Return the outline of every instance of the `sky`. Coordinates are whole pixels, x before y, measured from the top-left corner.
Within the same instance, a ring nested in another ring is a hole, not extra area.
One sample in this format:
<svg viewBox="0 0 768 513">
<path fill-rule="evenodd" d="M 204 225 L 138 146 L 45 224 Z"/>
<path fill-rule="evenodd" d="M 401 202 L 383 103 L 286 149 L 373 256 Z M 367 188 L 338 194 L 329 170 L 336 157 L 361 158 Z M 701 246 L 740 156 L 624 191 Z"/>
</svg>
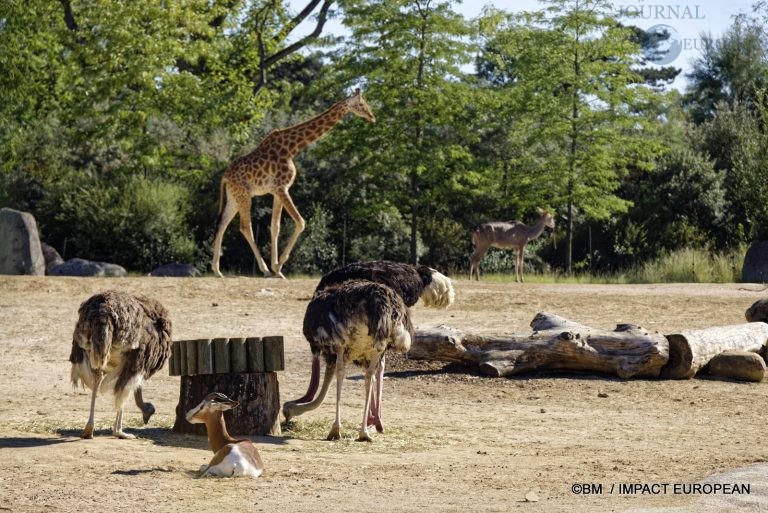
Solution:
<svg viewBox="0 0 768 513">
<path fill-rule="evenodd" d="M 671 34 L 669 52 L 663 64 L 683 69 L 672 87 L 683 90 L 686 84 L 685 73 L 690 71 L 693 60 L 699 55 L 702 44 L 701 33 L 710 34 L 716 38 L 724 32 L 731 23 L 733 16 L 742 13 L 749 13 L 755 0 L 694 0 L 690 2 L 683 0 L 614 0 L 614 6 L 621 20 L 647 30 L 660 27 Z M 489 5 L 511 12 L 540 10 L 544 5 L 537 0 L 508 0 L 476 1 L 466 0 L 453 7 L 467 18 L 474 18 L 480 14 L 484 6 Z M 331 20 L 325 26 L 325 33 L 344 34 L 344 29 L 338 21 Z M 305 21 L 297 31 L 297 35 L 306 34 L 314 28 L 314 19 Z M 305 0 L 290 0 L 297 9 L 305 5 Z"/>
</svg>

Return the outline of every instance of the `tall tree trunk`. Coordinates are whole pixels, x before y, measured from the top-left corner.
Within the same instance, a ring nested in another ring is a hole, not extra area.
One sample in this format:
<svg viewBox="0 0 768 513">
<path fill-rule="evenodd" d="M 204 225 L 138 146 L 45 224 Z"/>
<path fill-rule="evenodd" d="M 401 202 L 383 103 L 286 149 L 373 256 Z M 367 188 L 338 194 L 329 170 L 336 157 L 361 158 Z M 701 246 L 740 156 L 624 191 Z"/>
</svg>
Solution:
<svg viewBox="0 0 768 513">
<path fill-rule="evenodd" d="M 418 250 L 417 246 L 418 224 L 418 193 L 419 189 L 418 184 L 418 177 L 415 173 L 411 173 L 411 215 L 410 238 L 410 262 L 413 266 L 418 264 Z"/>
</svg>

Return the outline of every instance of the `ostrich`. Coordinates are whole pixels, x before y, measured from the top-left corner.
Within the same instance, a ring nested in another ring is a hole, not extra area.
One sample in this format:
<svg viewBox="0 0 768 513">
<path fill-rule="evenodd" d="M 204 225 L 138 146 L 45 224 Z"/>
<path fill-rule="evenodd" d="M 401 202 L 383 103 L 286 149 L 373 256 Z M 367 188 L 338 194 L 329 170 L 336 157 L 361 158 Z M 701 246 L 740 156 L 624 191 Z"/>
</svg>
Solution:
<svg viewBox="0 0 768 513">
<path fill-rule="evenodd" d="M 303 332 L 309 342 L 313 357 L 313 374 L 319 374 L 319 359 L 323 356 L 326 362 L 325 378 L 319 396 L 310 403 L 303 402 L 312 398 L 318 386 L 316 377 L 304 398 L 284 405 L 284 413 L 287 419 L 318 407 L 324 398 L 334 373 L 337 381 L 336 416 L 327 440 L 338 440 L 341 436 L 341 392 L 347 364 L 351 362 L 363 367 L 365 379 L 365 402 L 363 418 L 358 437 L 358 441 L 371 441 L 368 431 L 368 421 L 372 401 L 371 386 L 373 377 L 386 350 L 391 349 L 404 353 L 410 348 L 413 332 L 409 311 L 401 297 L 384 285 L 368 281 L 352 280 L 316 292 L 309 304 L 304 317 Z"/>
<path fill-rule="evenodd" d="M 230 399 L 226 395 L 216 392 L 212 392 L 206 396 L 200 404 L 186 413 L 186 420 L 190 423 L 205 423 L 210 448 L 215 453 L 208 465 L 201 466 L 198 477 L 203 477 L 207 475 L 219 477 L 236 477 L 243 476 L 257 478 L 263 473 L 264 466 L 257 448 L 251 441 L 246 439 L 238 440 L 231 437 L 227 431 L 223 412 L 236 407 L 238 403 Z"/>
<path fill-rule="evenodd" d="M 371 261 L 354 263 L 328 273 L 322 278 L 315 291 L 315 297 L 325 290 L 352 280 L 363 280 L 380 284 L 389 288 L 401 298 L 406 307 L 413 306 L 420 298 L 427 307 L 443 308 L 447 307 L 454 301 L 455 293 L 450 279 L 437 271 L 426 266 L 417 266 L 387 261 Z M 328 364 L 319 396 L 315 397 L 319 384 L 320 362 L 320 354 L 313 350 L 312 366 L 310 383 L 307 393 L 299 399 L 284 403 L 283 412 L 287 420 L 318 407 L 323 401 L 335 370 Z M 376 392 L 371 401 L 371 414 L 368 420 L 368 425 L 373 425 L 379 433 L 384 431 L 381 419 L 381 403 L 385 358 L 383 354 L 376 370 Z"/>
<path fill-rule="evenodd" d="M 126 439 L 136 438 L 122 431 L 122 416 L 123 406 L 129 394 L 133 393 L 137 404 L 142 410 L 145 425 L 154 411 L 154 407 L 149 403 L 144 403 L 141 393 L 141 383 L 162 368 L 170 353 L 171 337 L 171 321 L 167 311 L 157 300 L 116 291 L 110 291 L 92 296 L 80 305 L 79 318 L 74 331 L 72 349 L 69 360 L 72 364 L 71 379 L 74 386 L 79 384 L 92 390 L 89 419 L 81 436 L 88 439 L 93 437 L 95 404 L 98 391 L 112 385 L 117 410 L 113 433 L 115 437 Z"/>
<path fill-rule="evenodd" d="M 423 265 L 418 266 L 383 260 L 352 263 L 330 272 L 323 276 L 317 287 L 316 292 L 337 284 L 355 279 L 376 282 L 387 286 L 400 296 L 408 307 L 414 306 L 420 297 L 426 307 L 446 308 L 452 304 L 455 298 L 455 293 L 450 279 L 434 269 Z"/>
</svg>

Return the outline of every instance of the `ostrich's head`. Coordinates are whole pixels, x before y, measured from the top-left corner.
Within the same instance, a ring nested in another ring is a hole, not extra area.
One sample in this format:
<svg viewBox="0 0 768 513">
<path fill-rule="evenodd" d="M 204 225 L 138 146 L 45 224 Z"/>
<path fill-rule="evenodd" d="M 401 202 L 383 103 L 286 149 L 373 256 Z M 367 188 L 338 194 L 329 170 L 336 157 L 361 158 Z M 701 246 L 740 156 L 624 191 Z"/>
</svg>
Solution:
<svg viewBox="0 0 768 513">
<path fill-rule="evenodd" d="M 226 395 L 216 392 L 212 392 L 205 397 L 201 403 L 187 412 L 186 419 L 189 423 L 194 424 L 204 423 L 209 416 L 216 412 L 221 412 L 232 409 L 238 405 L 236 401 L 229 399 Z"/>
<path fill-rule="evenodd" d="M 420 297 L 425 306 L 435 308 L 447 308 L 455 301 L 455 292 L 451 280 L 446 276 L 436 270 L 426 266 L 419 266 L 418 272 L 424 285 L 424 289 Z"/>
<path fill-rule="evenodd" d="M 353 95 L 346 99 L 346 104 L 349 109 L 349 111 L 364 119 L 369 122 L 374 123 L 375 121 L 375 117 L 366 101 L 363 97 L 359 88 L 358 87 Z"/>
</svg>

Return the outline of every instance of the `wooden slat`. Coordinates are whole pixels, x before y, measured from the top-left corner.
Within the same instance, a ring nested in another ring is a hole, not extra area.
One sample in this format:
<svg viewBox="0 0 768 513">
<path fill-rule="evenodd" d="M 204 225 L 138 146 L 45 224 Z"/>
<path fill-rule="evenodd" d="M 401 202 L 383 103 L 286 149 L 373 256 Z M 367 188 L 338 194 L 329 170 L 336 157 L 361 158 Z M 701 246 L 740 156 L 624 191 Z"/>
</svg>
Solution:
<svg viewBox="0 0 768 513">
<path fill-rule="evenodd" d="M 171 347 L 171 356 L 169 359 L 169 376 L 180 376 L 180 343 L 177 341 L 173 341 Z"/>
<path fill-rule="evenodd" d="M 197 340 L 187 340 L 184 345 L 186 346 L 187 375 L 198 375 L 197 364 Z"/>
<path fill-rule="evenodd" d="M 182 340 L 184 341 L 179 341 L 179 373 L 183 376 L 188 375 L 187 345 L 187 340 Z"/>
<path fill-rule="evenodd" d="M 284 370 L 284 344 L 282 336 L 270 336 L 263 338 L 264 354 L 264 372 L 272 372 Z"/>
<path fill-rule="evenodd" d="M 229 339 L 225 338 L 215 338 L 212 342 L 213 346 L 214 360 L 214 373 L 230 373 L 230 356 Z"/>
<path fill-rule="evenodd" d="M 198 339 L 197 342 L 197 374 L 212 374 L 214 370 L 213 351 L 212 339 Z"/>
<path fill-rule="evenodd" d="M 260 337 L 250 337 L 246 339 L 247 355 L 247 372 L 252 373 L 264 372 L 264 346 Z"/>
<path fill-rule="evenodd" d="M 246 338 L 229 338 L 230 354 L 230 372 L 237 373 L 247 372 L 247 363 L 246 342 Z"/>
</svg>

